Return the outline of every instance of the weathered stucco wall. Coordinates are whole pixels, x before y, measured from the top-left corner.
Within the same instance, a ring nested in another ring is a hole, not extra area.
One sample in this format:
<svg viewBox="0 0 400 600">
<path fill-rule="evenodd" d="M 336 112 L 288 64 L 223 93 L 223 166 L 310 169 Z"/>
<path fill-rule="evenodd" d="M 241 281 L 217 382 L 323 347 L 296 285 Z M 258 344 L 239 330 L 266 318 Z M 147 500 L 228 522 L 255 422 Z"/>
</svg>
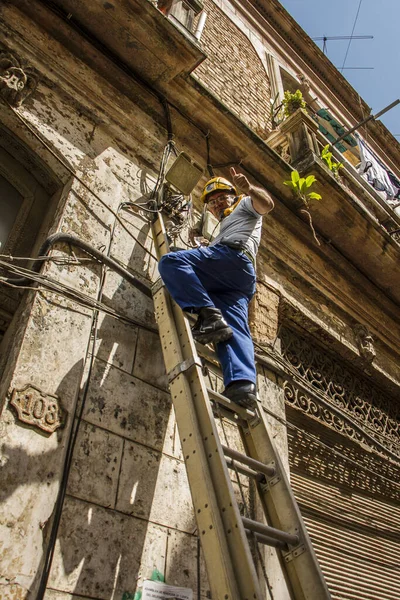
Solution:
<svg viewBox="0 0 400 600">
<path fill-rule="evenodd" d="M 29 590 L 34 598 L 43 566 L 43 553 L 47 545 L 73 415 L 77 403 L 85 402 L 76 446 L 46 598 L 67 598 L 72 594 L 100 598 L 132 598 L 144 577 L 149 578 L 157 568 L 169 583 L 197 588 L 197 544 L 191 502 L 169 397 L 151 301 L 113 272 L 107 272 L 102 289 L 102 302 L 127 318 L 125 322 L 100 313 L 94 350 L 90 342 L 92 334 L 92 311 L 56 294 L 28 292 L 23 339 L 7 340 L 9 356 L 2 378 L 4 407 L 1 417 L 2 480 L 0 597 L 25 598 Z M 101 90 L 93 75 L 87 79 L 104 101 L 98 112 L 106 111 L 106 104 L 129 106 L 130 132 L 121 130 L 122 123 L 110 119 L 119 136 L 118 141 L 105 122 L 74 98 L 74 88 L 62 78 L 50 85 L 47 78 L 56 60 L 63 64 L 63 77 L 88 77 L 87 67 L 65 52 L 11 6 L 1 16 L 20 31 L 9 35 L 12 52 L 26 53 L 43 77 L 34 96 L 19 111 L 58 156 L 86 183 L 92 193 L 66 171 L 21 124 L 17 127 L 4 106 L 1 115 L 17 136 L 22 130 L 25 142 L 47 163 L 56 167 L 66 182 L 57 214 L 47 233 L 59 231 L 75 235 L 118 260 L 142 279 L 151 281 L 156 275 L 155 261 L 148 253 L 152 248 L 148 218 L 139 211 L 120 209 L 121 202 L 140 200 L 153 188 L 165 137 L 150 118 L 120 97 L 104 81 Z M 49 435 L 18 420 L 15 409 L 9 405 L 11 391 L 31 384 L 45 394 L 59 397 L 64 419 L 63 427 Z M 73 266 L 51 264 L 43 270 L 47 275 L 96 299 L 100 288 L 100 267 L 94 264 Z M 68 246 L 57 247 L 53 255 L 68 257 L 73 253 Z M 47 57 L 46 67 L 36 60 L 39 54 Z M 73 252 L 78 259 L 86 256 L 74 247 Z M 95 355 L 92 370 L 88 369 L 92 351 Z M 118 212 L 122 226 L 111 212 Z M 80 99 L 88 93 L 81 87 Z M 87 379 L 87 394 L 81 394 Z"/>
<path fill-rule="evenodd" d="M 92 311 L 57 293 L 28 291 L 3 346 L 5 366 L 0 386 L 0 434 L 2 479 L 0 517 L 0 596 L 9 599 L 24 599 L 38 588 L 75 407 L 84 406 L 46 596 L 47 600 L 90 597 L 99 600 L 132 600 L 141 582 L 157 569 L 168 583 L 190 587 L 204 599 L 209 588 L 200 558 L 192 507 L 157 334 L 151 300 L 110 270 L 102 283 L 99 264 L 69 265 L 49 263 L 42 272 L 96 299 L 101 289 L 101 302 L 125 317 L 122 321 L 100 311 L 94 336 Z M 28 60 L 40 73 L 38 88 L 18 111 L 50 147 L 55 157 L 34 137 L 5 105 L 0 108 L 3 124 L 46 164 L 60 185 L 54 197 L 57 207 L 44 234 L 60 231 L 78 236 L 122 263 L 136 276 L 150 283 L 157 275 L 147 213 L 120 204 L 144 201 L 154 186 L 166 135 L 164 111 L 160 101 L 102 57 L 102 76 L 38 26 L 10 3 L 0 9 L 0 29 L 11 51 Z M 327 243 L 321 249 L 314 246 L 308 227 L 276 199 L 276 211 L 266 218 L 258 264 L 258 292 L 251 309 L 250 320 L 255 341 L 280 351 L 279 325 L 289 320 L 308 328 L 318 340 L 363 370 L 352 327 L 359 320 L 371 327 L 376 338 L 376 357 L 370 376 L 395 388 L 399 383 L 398 354 L 393 342 L 398 326 L 391 302 Z M 260 55 L 265 45 L 237 12 L 229 17 L 213 3 L 207 2 L 208 17 L 203 44 L 210 57 L 196 71 L 196 76 L 257 134 L 269 127 L 269 82 Z M 29 385 L 59 398 L 64 417 L 63 427 L 50 435 L 22 423 L 10 403 L 11 391 Z M 206 167 L 206 138 L 176 111 L 172 109 L 175 143 Z M 259 391 L 267 407 L 282 418 L 286 417 L 283 390 L 276 372 L 265 367 L 259 370 Z M 286 428 L 271 416 L 270 428 L 288 466 Z M 83 253 L 66 245 L 54 249 L 53 256 L 87 258 Z M 227 423 L 221 434 L 240 447 L 233 427 Z M 276 570 L 271 580 L 279 591 L 281 583 Z M 82 54 L 89 53 L 87 42 L 82 40 Z M 71 175 L 72 169 L 92 191 Z M 191 115 L 201 110 L 200 101 Z M 276 559 L 268 553 L 269 565 Z"/>
</svg>

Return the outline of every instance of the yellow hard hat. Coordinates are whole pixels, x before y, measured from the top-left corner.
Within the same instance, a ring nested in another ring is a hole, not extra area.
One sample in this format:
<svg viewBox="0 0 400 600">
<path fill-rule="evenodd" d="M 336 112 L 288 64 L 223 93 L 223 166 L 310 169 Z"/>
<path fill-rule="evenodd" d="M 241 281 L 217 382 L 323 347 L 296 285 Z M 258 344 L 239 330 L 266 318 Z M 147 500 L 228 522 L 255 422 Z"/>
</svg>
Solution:
<svg viewBox="0 0 400 600">
<path fill-rule="evenodd" d="M 207 182 L 204 188 L 200 199 L 203 203 L 207 203 L 207 197 L 212 193 L 216 191 L 222 190 L 226 190 L 232 192 L 236 197 L 237 191 L 233 184 L 226 179 L 221 177 L 214 177 Z"/>
</svg>

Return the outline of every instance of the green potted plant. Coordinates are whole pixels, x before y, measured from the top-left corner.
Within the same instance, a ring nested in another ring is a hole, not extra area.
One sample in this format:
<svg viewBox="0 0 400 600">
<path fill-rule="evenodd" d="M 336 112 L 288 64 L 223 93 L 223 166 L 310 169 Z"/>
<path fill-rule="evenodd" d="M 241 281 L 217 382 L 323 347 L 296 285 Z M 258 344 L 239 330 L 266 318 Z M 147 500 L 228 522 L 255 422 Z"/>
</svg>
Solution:
<svg viewBox="0 0 400 600">
<path fill-rule="evenodd" d="M 295 94 L 287 90 L 284 93 L 284 97 L 282 101 L 283 108 L 285 117 L 288 117 L 295 112 L 298 108 L 305 109 L 306 107 L 306 101 L 305 103 L 301 90 L 296 90 Z"/>
</svg>

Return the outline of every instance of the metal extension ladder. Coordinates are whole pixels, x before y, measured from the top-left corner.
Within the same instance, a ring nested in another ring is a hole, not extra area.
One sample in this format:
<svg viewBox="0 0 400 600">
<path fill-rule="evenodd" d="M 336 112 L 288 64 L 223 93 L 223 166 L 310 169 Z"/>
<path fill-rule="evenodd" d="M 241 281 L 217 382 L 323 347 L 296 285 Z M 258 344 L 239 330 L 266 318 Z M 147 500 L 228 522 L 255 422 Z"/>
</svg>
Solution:
<svg viewBox="0 0 400 600">
<path fill-rule="evenodd" d="M 198 352 L 191 333 L 189 321 L 170 297 L 160 278 L 153 286 L 153 298 L 166 369 L 200 538 L 213 600 L 262 600 L 265 596 L 261 588 L 247 538 L 249 532 L 260 543 L 274 546 L 279 550 L 283 574 L 293 600 L 329 600 L 330 596 L 295 499 L 280 459 L 268 434 L 264 413 L 260 404 L 252 411 L 240 407 L 214 391 L 207 389 Z M 235 467 L 237 471 L 255 479 L 264 513 L 270 526 L 241 516 L 227 467 Z M 235 414 L 247 455 L 221 445 L 210 401 L 219 405 L 225 413 Z M 168 251 L 168 243 L 161 213 L 152 226 L 155 247 L 159 258 Z"/>
</svg>

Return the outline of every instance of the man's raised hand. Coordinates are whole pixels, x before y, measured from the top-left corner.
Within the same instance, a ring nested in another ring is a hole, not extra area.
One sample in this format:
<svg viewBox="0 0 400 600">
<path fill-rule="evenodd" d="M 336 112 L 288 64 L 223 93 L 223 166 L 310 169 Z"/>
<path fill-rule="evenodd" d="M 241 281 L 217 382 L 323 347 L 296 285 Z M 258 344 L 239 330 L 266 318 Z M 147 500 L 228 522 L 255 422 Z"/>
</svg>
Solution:
<svg viewBox="0 0 400 600">
<path fill-rule="evenodd" d="M 234 184 L 243 191 L 248 194 L 250 190 L 251 185 L 247 178 L 244 174 L 240 173 L 236 173 L 235 168 L 231 166 L 230 170 L 231 176 Z"/>
</svg>

